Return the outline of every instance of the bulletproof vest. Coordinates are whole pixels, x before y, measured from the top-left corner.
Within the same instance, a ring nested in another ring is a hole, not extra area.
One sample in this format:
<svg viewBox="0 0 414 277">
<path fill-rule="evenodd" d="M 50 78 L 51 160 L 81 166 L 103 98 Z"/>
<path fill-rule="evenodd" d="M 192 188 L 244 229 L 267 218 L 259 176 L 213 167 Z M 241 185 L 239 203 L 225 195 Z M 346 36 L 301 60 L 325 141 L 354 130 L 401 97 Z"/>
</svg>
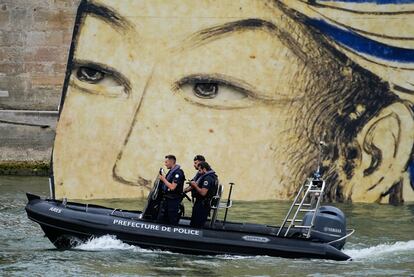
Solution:
<svg viewBox="0 0 414 277">
<path fill-rule="evenodd" d="M 195 181 L 196 182 L 201 178 L 202 174 L 198 172 L 197 172 L 195 176 L 193 177 L 192 181 Z M 196 198 L 197 194 L 194 188 L 193 190 L 192 188 L 191 192 L 191 196 L 193 199 Z"/>
<path fill-rule="evenodd" d="M 218 178 L 214 171 L 213 172 L 204 174 L 200 179 L 198 183 L 198 186 L 201 188 L 204 181 L 207 177 L 211 177 L 215 180 L 214 181 L 212 185 L 209 189 L 207 193 L 204 197 L 200 195 L 197 195 L 196 198 L 201 199 L 210 199 L 217 193 L 218 185 Z"/>
<path fill-rule="evenodd" d="M 216 195 L 218 188 L 218 183 L 219 183 L 217 175 L 215 175 L 213 186 L 213 187 L 210 188 L 207 193 L 206 198 L 210 199 L 214 196 Z"/>
<path fill-rule="evenodd" d="M 182 177 L 182 178 L 178 180 L 176 188 L 172 191 L 167 189 L 164 193 L 164 195 L 168 198 L 177 198 L 181 197 L 183 191 L 183 187 L 185 178 L 184 173 L 179 167 L 178 169 L 171 171 L 173 172 L 169 171 L 167 174 L 166 179 L 171 183 L 174 181 L 175 177 L 176 174 L 180 174 Z M 164 187 L 166 187 L 165 184 Z"/>
</svg>

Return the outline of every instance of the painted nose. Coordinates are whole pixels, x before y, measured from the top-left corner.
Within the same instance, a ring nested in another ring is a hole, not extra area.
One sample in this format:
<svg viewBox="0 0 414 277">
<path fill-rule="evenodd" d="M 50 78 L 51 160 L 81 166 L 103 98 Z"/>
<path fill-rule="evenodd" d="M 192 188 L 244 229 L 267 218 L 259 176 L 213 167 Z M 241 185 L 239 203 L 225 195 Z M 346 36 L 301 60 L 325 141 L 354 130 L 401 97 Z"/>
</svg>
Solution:
<svg viewBox="0 0 414 277">
<path fill-rule="evenodd" d="M 143 186 L 149 188 L 152 186 L 152 180 L 157 176 L 159 167 L 159 154 L 153 144 L 152 139 L 156 134 L 150 132 L 148 126 L 152 126 L 154 112 L 151 107 L 148 107 L 148 103 L 152 103 L 152 99 L 148 100 L 147 98 L 153 98 L 156 93 L 150 92 L 149 94 L 151 77 L 148 80 L 142 91 L 142 95 L 138 103 L 130 129 L 124 142 L 124 146 L 118 154 L 117 158 L 113 167 L 113 177 L 116 181 L 127 185 L 136 186 Z M 155 172 L 150 172 L 150 168 L 156 170 Z"/>
</svg>

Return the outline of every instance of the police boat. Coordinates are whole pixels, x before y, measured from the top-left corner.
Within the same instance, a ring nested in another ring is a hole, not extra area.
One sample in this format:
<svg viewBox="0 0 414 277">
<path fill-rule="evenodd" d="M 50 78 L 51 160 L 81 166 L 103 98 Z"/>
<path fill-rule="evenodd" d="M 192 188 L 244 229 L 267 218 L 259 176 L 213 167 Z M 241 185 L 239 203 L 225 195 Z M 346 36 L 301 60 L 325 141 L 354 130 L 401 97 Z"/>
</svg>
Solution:
<svg viewBox="0 0 414 277">
<path fill-rule="evenodd" d="M 126 243 L 144 248 L 165 250 L 182 253 L 202 255 L 264 255 L 291 258 L 313 258 L 339 260 L 349 260 L 349 256 L 340 251 L 344 245 L 346 240 L 355 230 L 346 230 L 346 221 L 344 213 L 336 207 L 330 206 L 320 206 L 325 187 L 325 181 L 316 173 L 301 186 L 289 210 L 280 226 L 275 226 L 227 221 L 227 214 L 232 205 L 231 194 L 234 184 L 231 183 L 228 198 L 225 203 L 221 203 L 221 198 L 223 191 L 223 186 L 219 184 L 216 195 L 211 199 L 212 215 L 203 228 L 196 228 L 190 227 L 190 218 L 182 215 L 178 225 L 167 225 L 158 223 L 155 219 L 158 213 L 161 199 L 159 187 L 160 182 L 156 181 L 148 197 L 147 205 L 143 211 L 134 211 L 117 209 L 88 204 L 83 204 L 48 198 L 44 199 L 36 195 L 27 193 L 28 203 L 25 208 L 29 218 L 40 225 L 48 239 L 59 249 L 67 249 L 78 245 L 92 238 L 109 234 Z M 223 221 L 217 218 L 220 209 L 225 209 Z"/>
<path fill-rule="evenodd" d="M 52 197 L 44 199 L 36 195 L 27 193 L 28 203 L 25 208 L 29 218 L 40 225 L 48 239 L 59 249 L 68 249 L 94 238 L 106 235 L 114 235 L 118 239 L 128 244 L 150 249 L 157 249 L 188 254 L 205 255 L 246 255 L 250 256 L 263 255 L 290 258 L 311 258 L 341 260 L 348 260 L 352 258 L 341 251 L 348 237 L 355 232 L 351 229 L 346 229 L 346 219 L 344 213 L 338 208 L 331 206 L 321 206 L 326 185 L 320 174 L 320 154 L 319 152 L 318 167 L 312 177 L 307 179 L 300 188 L 281 225 L 277 226 L 227 221 L 227 214 L 232 205 L 231 194 L 235 183 L 230 183 L 229 193 L 226 201 L 222 203 L 223 186 L 218 183 L 216 193 L 210 200 L 211 217 L 202 228 L 195 228 L 190 226 L 190 218 L 183 215 L 183 208 L 181 212 L 181 217 L 177 225 L 166 225 L 156 221 L 163 199 L 160 179 L 156 180 L 152 189 L 149 194 L 147 203 L 143 211 L 135 211 L 115 209 L 96 205 L 84 204 L 55 199 L 51 189 Z M 220 209 L 225 209 L 223 221 L 218 219 L 218 213 Z"/>
</svg>

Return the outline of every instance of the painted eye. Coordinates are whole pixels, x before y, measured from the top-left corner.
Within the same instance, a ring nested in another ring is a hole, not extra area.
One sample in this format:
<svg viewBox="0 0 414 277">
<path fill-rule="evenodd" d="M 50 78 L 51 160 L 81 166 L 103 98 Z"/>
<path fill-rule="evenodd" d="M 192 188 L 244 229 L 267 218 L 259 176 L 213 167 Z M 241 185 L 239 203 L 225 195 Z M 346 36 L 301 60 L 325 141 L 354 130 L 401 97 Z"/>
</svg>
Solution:
<svg viewBox="0 0 414 277">
<path fill-rule="evenodd" d="M 219 91 L 219 85 L 216 83 L 196 83 L 194 86 L 194 94 L 198 97 L 205 99 L 211 99 L 216 97 Z"/>
<path fill-rule="evenodd" d="M 131 88 L 129 80 L 115 69 L 100 64 L 81 62 L 78 61 L 74 63 L 70 80 L 70 85 L 77 89 L 81 92 L 115 98 L 118 97 L 124 98 L 128 97 Z"/>
<path fill-rule="evenodd" d="M 194 104 L 220 109 L 230 109 L 245 108 L 252 105 L 254 100 L 250 95 L 250 90 L 248 90 L 239 85 L 235 82 L 223 79 L 216 76 L 188 76 L 178 81 L 174 86 L 186 100 Z"/>
<path fill-rule="evenodd" d="M 76 73 L 76 75 L 79 80 L 94 84 L 96 84 L 103 80 L 105 76 L 105 73 L 95 69 L 88 67 L 81 66 L 83 67 L 79 67 Z"/>
</svg>

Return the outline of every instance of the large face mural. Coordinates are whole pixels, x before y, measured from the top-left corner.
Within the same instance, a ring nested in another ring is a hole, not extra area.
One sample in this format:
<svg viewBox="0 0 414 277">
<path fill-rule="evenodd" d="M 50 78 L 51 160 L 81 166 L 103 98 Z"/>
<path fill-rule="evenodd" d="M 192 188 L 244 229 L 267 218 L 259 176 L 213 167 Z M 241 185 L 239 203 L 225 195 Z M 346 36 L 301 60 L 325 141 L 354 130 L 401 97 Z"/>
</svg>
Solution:
<svg viewBox="0 0 414 277">
<path fill-rule="evenodd" d="M 235 198 L 247 200 L 270 199 L 288 199 L 317 166 L 319 140 L 324 140 L 327 146 L 322 155 L 322 172 L 329 185 L 328 198 L 336 201 L 375 202 L 395 202 L 414 199 L 410 175 L 414 136 L 412 104 L 414 89 L 414 25 L 412 0 L 400 5 L 389 3 L 360 3 L 374 1 L 353 1 L 197 0 L 158 1 L 132 0 L 115 1 L 82 1 L 79 7 L 61 105 L 53 156 L 54 183 L 57 197 L 92 199 L 101 198 L 144 197 L 148 192 L 165 155 L 175 154 L 188 177 L 193 174 L 192 159 L 196 154 L 203 154 L 225 184 L 231 181 L 237 184 Z"/>
</svg>

